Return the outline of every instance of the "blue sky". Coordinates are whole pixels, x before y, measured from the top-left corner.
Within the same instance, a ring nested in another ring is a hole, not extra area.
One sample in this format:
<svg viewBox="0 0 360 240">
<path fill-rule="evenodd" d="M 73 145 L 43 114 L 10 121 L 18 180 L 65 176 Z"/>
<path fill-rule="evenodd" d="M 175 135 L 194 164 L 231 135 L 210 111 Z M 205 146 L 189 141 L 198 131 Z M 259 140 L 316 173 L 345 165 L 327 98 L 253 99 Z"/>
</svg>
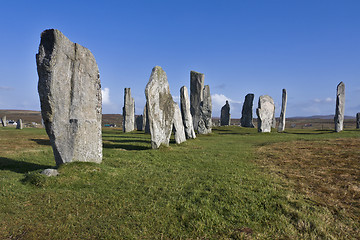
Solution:
<svg viewBox="0 0 360 240">
<path fill-rule="evenodd" d="M 130 87 L 136 103 L 136 113 L 141 115 L 145 100 L 144 90 L 153 67 L 159 65 L 166 71 L 172 95 L 178 101 L 181 86 L 186 85 L 189 89 L 191 69 L 205 74 L 205 83 L 210 85 L 213 103 L 213 116 L 219 116 L 221 106 L 225 104 L 226 98 L 230 100 L 232 118 L 241 117 L 241 106 L 247 93 L 255 93 L 254 106 L 257 106 L 258 96 L 268 94 L 274 98 L 278 117 L 281 104 L 282 88 L 286 88 L 288 93 L 287 116 L 302 116 L 335 114 L 336 85 L 342 80 L 346 85 L 346 105 L 345 114 L 354 116 L 360 109 L 360 1 L 356 0 L 333 1 L 329 0 L 291 0 L 185 1 L 135 1 L 83 1 L 79 0 L 65 1 L 23 1 L 3 1 L 0 8 L 0 109 L 18 109 L 41 110 L 37 90 L 37 76 L 35 59 L 42 31 L 51 28 L 59 29 L 72 41 L 80 44 L 90 49 L 94 55 L 98 64 L 104 94 L 103 113 L 122 113 L 124 87 Z"/>
</svg>

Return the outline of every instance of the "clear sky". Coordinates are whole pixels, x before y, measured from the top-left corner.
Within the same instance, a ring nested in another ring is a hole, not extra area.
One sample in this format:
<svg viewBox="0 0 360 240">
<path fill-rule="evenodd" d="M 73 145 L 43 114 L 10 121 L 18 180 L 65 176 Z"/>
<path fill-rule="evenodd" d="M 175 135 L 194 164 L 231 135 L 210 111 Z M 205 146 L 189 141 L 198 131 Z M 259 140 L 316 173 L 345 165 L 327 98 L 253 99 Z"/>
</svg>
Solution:
<svg viewBox="0 0 360 240">
<path fill-rule="evenodd" d="M 255 93 L 254 109 L 257 105 L 258 96 L 268 94 L 274 98 L 278 117 L 281 104 L 282 88 L 286 88 L 288 93 L 287 116 L 331 115 L 335 112 L 336 85 L 342 80 L 346 85 L 346 101 L 345 114 L 354 116 L 360 109 L 360 0 L 238 0 L 234 1 L 188 0 L 159 1 L 155 0 L 101 1 L 82 0 L 60 1 L 18 0 L 20 1 L 2 1 L 0 8 L 0 109 L 18 109 L 41 110 L 37 90 L 38 79 L 35 59 L 42 31 L 51 28 L 57 28 L 72 41 L 90 49 L 94 55 L 99 67 L 103 93 L 103 113 L 122 113 L 124 87 L 130 87 L 135 101 L 137 114 L 141 114 L 145 101 L 144 90 L 153 67 L 159 65 L 166 71 L 173 99 L 178 100 L 181 86 L 185 85 L 189 88 L 191 70 L 205 73 L 205 83 L 210 85 L 213 104 L 213 116 L 219 116 L 221 106 L 225 104 L 226 98 L 230 101 L 232 117 L 237 118 L 241 117 L 241 106 L 247 93 Z"/>
</svg>

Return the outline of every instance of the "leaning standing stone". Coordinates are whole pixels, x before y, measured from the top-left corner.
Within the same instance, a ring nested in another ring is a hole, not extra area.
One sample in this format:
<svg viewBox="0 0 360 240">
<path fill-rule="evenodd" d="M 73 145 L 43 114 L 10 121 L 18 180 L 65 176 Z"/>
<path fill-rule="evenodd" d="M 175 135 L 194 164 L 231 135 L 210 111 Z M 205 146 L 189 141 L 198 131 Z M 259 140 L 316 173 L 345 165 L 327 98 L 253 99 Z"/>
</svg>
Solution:
<svg viewBox="0 0 360 240">
<path fill-rule="evenodd" d="M 338 132 L 342 131 L 343 129 L 344 114 L 345 104 L 345 84 L 342 82 L 340 82 L 337 87 L 336 105 L 335 118 L 334 116 L 335 127 L 335 131 Z"/>
<path fill-rule="evenodd" d="M 152 148 L 155 149 L 159 148 L 161 144 L 168 146 L 172 130 L 174 119 L 174 108 L 173 99 L 170 93 L 169 85 L 168 83 L 166 74 L 161 67 L 157 66 L 152 69 L 152 72 L 150 78 L 145 90 L 148 112 L 147 117 L 147 121 L 149 121 Z"/>
<path fill-rule="evenodd" d="M 6 125 L 6 116 L 4 116 L 1 118 L 2 126 L 5 127 L 6 127 L 7 123 Z"/>
<path fill-rule="evenodd" d="M 360 127 L 360 112 L 356 114 L 356 128 L 359 129 Z"/>
<path fill-rule="evenodd" d="M 18 119 L 17 122 L 16 129 L 23 129 L 23 124 L 22 119 Z"/>
<path fill-rule="evenodd" d="M 75 161 L 100 163 L 102 160 L 102 138 L 101 130 L 102 104 L 101 87 L 98 68 L 95 59 L 90 50 L 72 42 L 67 38 L 58 30 L 51 29 L 44 31 L 41 35 L 41 40 L 38 53 L 36 56 L 38 75 L 39 76 L 38 89 L 41 105 L 42 118 L 54 152 L 55 160 L 57 165 Z"/>
<path fill-rule="evenodd" d="M 188 92 L 186 86 L 183 86 L 180 90 L 180 100 L 182 117 L 185 130 L 186 139 L 187 138 L 196 138 L 195 131 L 194 132 L 193 122 L 190 110 L 190 104 Z"/>
<path fill-rule="evenodd" d="M 180 109 L 177 103 L 175 101 L 174 104 L 174 124 L 173 124 L 175 135 L 175 141 L 178 145 L 179 144 L 183 142 L 186 141 L 185 131 Z"/>
<path fill-rule="evenodd" d="M 212 132 L 212 105 L 210 91 L 209 85 L 204 86 L 203 95 L 203 100 L 200 105 L 200 119 L 198 125 L 198 133 L 201 134 L 208 134 Z"/>
<path fill-rule="evenodd" d="M 231 119 L 230 116 L 230 106 L 227 100 L 226 99 L 226 104 L 221 108 L 220 125 L 223 126 L 229 126 L 230 124 Z"/>
<path fill-rule="evenodd" d="M 285 129 L 285 122 L 286 118 L 285 117 L 287 102 L 287 93 L 286 89 L 283 89 L 282 92 L 282 104 L 280 116 L 278 130 L 278 132 L 283 132 Z"/>
<path fill-rule="evenodd" d="M 124 98 L 123 117 L 123 131 L 126 132 L 130 132 L 134 130 L 135 122 L 135 103 L 134 98 L 131 97 L 131 89 L 129 88 L 125 88 L 124 91 Z"/>
<path fill-rule="evenodd" d="M 193 120 L 193 122 L 194 130 L 198 130 L 198 124 L 201 118 L 200 105 L 203 100 L 204 79 L 204 74 L 193 71 L 191 71 L 190 74 L 190 109 Z"/>
<path fill-rule="evenodd" d="M 273 120 L 274 110 L 275 108 L 273 99 L 269 96 L 268 95 L 264 95 L 259 97 L 258 107 L 256 111 L 257 112 L 258 120 L 258 132 L 271 132 L 271 129 Z"/>
<path fill-rule="evenodd" d="M 254 128 L 253 121 L 253 104 L 254 94 L 248 94 L 245 96 L 245 100 L 242 109 L 241 126 L 244 127 Z"/>
</svg>

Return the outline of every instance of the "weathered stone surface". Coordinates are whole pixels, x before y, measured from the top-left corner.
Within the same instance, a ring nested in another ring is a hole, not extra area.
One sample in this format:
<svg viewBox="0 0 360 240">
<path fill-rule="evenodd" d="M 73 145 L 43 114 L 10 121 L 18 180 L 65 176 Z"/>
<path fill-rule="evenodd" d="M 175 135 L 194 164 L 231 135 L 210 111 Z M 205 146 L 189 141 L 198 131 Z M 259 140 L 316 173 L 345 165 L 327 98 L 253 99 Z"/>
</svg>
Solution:
<svg viewBox="0 0 360 240">
<path fill-rule="evenodd" d="M 136 116 L 135 120 L 136 128 L 138 131 L 142 131 L 143 129 L 143 115 L 140 115 Z"/>
<path fill-rule="evenodd" d="M 359 129 L 360 127 L 360 112 L 356 114 L 356 128 Z"/>
<path fill-rule="evenodd" d="M 23 124 L 22 119 L 18 119 L 17 122 L 16 129 L 23 129 Z"/>
<path fill-rule="evenodd" d="M 276 128 L 276 123 L 277 125 L 275 114 L 275 103 L 274 106 L 273 117 L 272 124 L 272 128 Z"/>
<path fill-rule="evenodd" d="M 3 116 L 1 119 L 2 126 L 5 127 L 7 126 L 6 120 L 6 116 Z"/>
<path fill-rule="evenodd" d="M 190 74 L 190 110 L 193 120 L 193 124 L 194 130 L 198 130 L 198 124 L 201 118 L 200 105 L 203 100 L 204 80 L 204 74 L 193 71 L 191 71 Z"/>
<path fill-rule="evenodd" d="M 222 126 L 230 126 L 231 117 L 230 114 L 230 106 L 227 100 L 226 103 L 221 109 L 220 124 Z"/>
<path fill-rule="evenodd" d="M 273 121 L 274 109 L 275 107 L 273 99 L 269 96 L 268 95 L 264 95 L 259 97 L 258 107 L 256 111 L 258 118 L 258 132 L 271 132 L 271 129 Z"/>
<path fill-rule="evenodd" d="M 254 94 L 250 94 L 252 93 L 248 94 L 245 97 L 244 103 L 242 109 L 242 116 L 240 122 L 241 120 L 241 126 L 244 127 L 254 128 L 253 121 L 253 104 Z"/>
<path fill-rule="evenodd" d="M 205 85 L 203 92 L 203 100 L 200 105 L 200 119 L 198 125 L 198 133 L 201 134 L 208 134 L 212 132 L 212 105 L 209 85 Z"/>
<path fill-rule="evenodd" d="M 345 106 L 345 84 L 342 82 L 340 82 L 337 87 L 336 106 L 334 121 L 335 123 L 335 131 L 338 132 L 342 131 L 343 129 L 344 114 Z"/>
<path fill-rule="evenodd" d="M 175 141 L 178 145 L 179 144 L 183 142 L 187 140 L 186 139 L 184 127 L 181 111 L 178 104 L 175 101 L 174 103 L 174 121 L 173 125 L 175 134 Z"/>
<path fill-rule="evenodd" d="M 186 138 L 196 138 L 196 137 L 193 125 L 193 121 L 192 116 L 190 110 L 190 103 L 189 99 L 188 90 L 185 85 L 180 89 L 180 100 L 182 117 L 183 123 L 184 125 Z"/>
<path fill-rule="evenodd" d="M 149 122 L 151 138 L 151 144 L 153 149 L 159 148 L 161 144 L 168 146 L 171 134 L 174 121 L 174 111 L 175 111 L 173 98 L 171 96 L 166 74 L 164 70 L 161 67 L 157 66 L 152 69 L 152 72 L 150 78 L 145 90 L 148 111 L 147 118 Z"/>
<path fill-rule="evenodd" d="M 123 131 L 126 132 L 130 132 L 134 130 L 135 122 L 135 103 L 134 98 L 131 97 L 131 89 L 129 88 L 125 88 L 124 91 L 124 98 L 123 117 Z"/>
<path fill-rule="evenodd" d="M 40 173 L 49 177 L 54 176 L 60 175 L 59 174 L 58 170 L 54 169 L 45 169 Z"/>
<path fill-rule="evenodd" d="M 148 117 L 148 113 L 147 102 L 144 107 L 143 114 L 143 129 L 145 132 L 146 133 L 150 133 L 150 128 L 148 119 L 147 115 Z"/>
<path fill-rule="evenodd" d="M 282 89 L 282 104 L 280 116 L 278 130 L 278 132 L 283 132 L 285 129 L 285 122 L 286 118 L 285 117 L 287 102 L 287 93 L 286 89 Z"/>
<path fill-rule="evenodd" d="M 51 29 L 44 31 L 41 35 L 41 40 L 38 53 L 36 56 L 38 75 L 39 76 L 38 89 L 41 105 L 41 111 L 47 133 L 49 136 L 57 165 L 74 161 L 91 162 L 101 163 L 102 159 L 102 137 L 101 132 L 102 104 L 101 87 L 98 68 L 95 59 L 90 50 L 72 42 L 67 38 L 58 30 Z"/>
</svg>

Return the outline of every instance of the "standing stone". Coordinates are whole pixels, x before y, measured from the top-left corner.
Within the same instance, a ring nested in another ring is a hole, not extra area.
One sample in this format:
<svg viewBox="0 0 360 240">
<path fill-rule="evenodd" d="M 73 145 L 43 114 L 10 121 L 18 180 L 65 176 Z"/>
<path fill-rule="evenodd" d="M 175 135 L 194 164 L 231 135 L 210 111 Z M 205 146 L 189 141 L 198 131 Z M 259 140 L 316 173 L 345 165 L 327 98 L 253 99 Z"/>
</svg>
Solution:
<svg viewBox="0 0 360 240">
<path fill-rule="evenodd" d="M 275 107 L 273 99 L 269 96 L 268 95 L 264 95 L 259 97 L 258 107 L 256 111 L 258 118 L 258 132 L 271 132 L 272 123 L 273 121 L 274 109 Z"/>
<path fill-rule="evenodd" d="M 1 118 L 2 126 L 5 127 L 7 126 L 6 120 L 6 116 L 4 116 Z"/>
<path fill-rule="evenodd" d="M 22 119 L 18 119 L 17 122 L 16 129 L 23 129 L 23 124 Z"/>
<path fill-rule="evenodd" d="M 171 134 L 174 121 L 174 112 L 175 110 L 172 96 L 171 96 L 166 74 L 164 70 L 161 67 L 157 66 L 152 69 L 152 72 L 150 78 L 145 90 L 148 112 L 147 117 L 147 121 L 149 121 L 152 148 L 155 149 L 159 148 L 161 144 L 168 146 Z"/>
<path fill-rule="evenodd" d="M 100 163 L 102 160 L 102 136 L 101 131 L 102 109 L 102 100 L 100 79 L 97 65 L 95 59 L 90 50 L 78 44 L 72 42 L 67 38 L 58 30 L 51 29 L 44 31 L 41 35 L 41 40 L 38 53 L 36 56 L 38 76 L 39 76 L 38 89 L 41 105 L 41 111 L 47 133 L 50 139 L 57 165 L 75 161 Z"/>
<path fill-rule="evenodd" d="M 211 133 L 212 129 L 212 105 L 210 91 L 209 85 L 204 86 L 203 95 L 203 100 L 200 105 L 200 119 L 198 123 L 198 133 L 201 134 L 207 134 Z"/>
<path fill-rule="evenodd" d="M 124 98 L 123 117 L 123 131 L 126 132 L 130 132 L 134 130 L 135 122 L 135 103 L 134 98 L 131 97 L 131 89 L 129 88 L 125 88 L 124 91 Z"/>
<path fill-rule="evenodd" d="M 174 121 L 173 125 L 175 134 L 175 141 L 178 145 L 179 144 L 183 142 L 186 141 L 184 126 L 182 118 L 182 115 L 179 106 L 175 101 L 174 103 Z"/>
<path fill-rule="evenodd" d="M 193 125 L 193 121 L 190 110 L 190 104 L 188 92 L 186 86 L 182 86 L 180 90 L 180 101 L 183 124 L 184 124 L 186 138 L 191 138 L 195 139 L 196 137 Z"/>
<path fill-rule="evenodd" d="M 356 128 L 359 129 L 360 127 L 360 112 L 356 114 Z"/>
<path fill-rule="evenodd" d="M 335 131 L 338 132 L 342 131 L 343 129 L 344 114 L 345 106 L 345 84 L 342 82 L 340 82 L 337 87 L 336 106 L 336 108 L 334 120 L 335 124 Z"/>
<path fill-rule="evenodd" d="M 143 115 L 140 115 L 136 116 L 135 120 L 136 128 L 138 131 L 142 131 L 143 129 Z"/>
<path fill-rule="evenodd" d="M 283 132 L 285 129 L 285 123 L 286 119 L 285 117 L 287 102 L 287 93 L 286 89 L 283 89 L 282 92 L 282 104 L 280 116 L 278 130 L 278 132 Z"/>
<path fill-rule="evenodd" d="M 230 106 L 227 100 L 226 99 L 226 104 L 221 108 L 220 125 L 223 126 L 229 126 L 230 124 L 231 119 L 230 116 Z"/>
<path fill-rule="evenodd" d="M 148 118 L 148 113 L 147 102 L 144 107 L 143 114 L 143 129 L 145 132 L 146 133 L 150 133 L 150 128 Z"/>
<path fill-rule="evenodd" d="M 201 114 L 200 109 L 200 105 L 203 100 L 204 79 L 204 74 L 193 71 L 191 71 L 190 74 L 190 110 L 193 120 L 193 122 L 194 130 L 198 130 L 198 124 L 200 120 Z"/>
<path fill-rule="evenodd" d="M 244 127 L 254 128 L 253 121 L 253 104 L 254 94 L 250 94 L 252 93 L 245 95 L 245 100 L 242 109 L 242 116 L 240 122 L 241 120 L 241 126 Z"/>
<path fill-rule="evenodd" d="M 276 124 L 278 123 L 276 123 L 275 110 L 275 103 L 274 105 L 273 117 L 272 124 L 272 128 L 276 128 Z"/>
</svg>

